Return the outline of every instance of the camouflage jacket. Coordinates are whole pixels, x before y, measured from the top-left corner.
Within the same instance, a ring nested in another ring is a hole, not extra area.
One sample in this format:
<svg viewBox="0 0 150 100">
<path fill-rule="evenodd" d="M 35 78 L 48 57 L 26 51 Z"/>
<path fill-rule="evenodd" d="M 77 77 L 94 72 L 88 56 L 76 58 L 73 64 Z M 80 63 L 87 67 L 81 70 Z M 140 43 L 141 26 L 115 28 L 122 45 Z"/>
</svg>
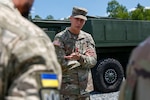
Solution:
<svg viewBox="0 0 150 100">
<path fill-rule="evenodd" d="M 81 30 L 79 34 L 80 35 L 75 35 L 69 32 L 68 28 L 65 28 L 67 29 L 57 34 L 56 35 L 54 39 L 53 43 L 56 49 L 55 48 L 57 55 L 58 59 L 62 67 L 63 73 L 62 86 L 61 90 L 63 94 L 83 94 L 89 92 L 93 90 L 93 84 L 92 79 L 91 72 L 90 68 L 94 67 L 97 61 L 97 57 L 95 49 L 95 44 L 93 39 L 91 35 Z M 64 58 L 65 55 L 69 55 L 74 52 L 76 51 L 74 50 L 78 50 L 78 51 L 81 55 L 81 57 L 79 61 L 80 65 L 79 67 L 71 68 L 68 65 L 69 61 L 65 59 Z M 87 51 L 89 50 L 90 52 Z"/>
<path fill-rule="evenodd" d="M 22 100 L 27 100 L 28 96 L 31 99 L 32 97 L 35 98 L 31 100 L 38 100 L 39 100 L 39 94 L 38 94 L 41 87 L 41 84 L 38 77 L 38 73 L 46 72 L 49 73 L 54 73 L 58 75 L 59 84 L 58 88 L 60 89 L 61 81 L 61 69 L 60 65 L 57 60 L 57 55 L 56 57 L 55 49 L 51 41 L 47 35 L 38 27 L 23 17 L 22 16 L 19 12 L 14 6 L 12 2 L 12 0 L 4 0 L 0 1 L 0 54 L 0 98 L 8 97 L 6 98 L 12 100 L 20 100 L 19 97 Z"/>
<path fill-rule="evenodd" d="M 119 100 L 149 100 L 150 96 L 149 94 L 150 92 L 150 37 L 148 38 L 137 46 L 132 52 L 129 61 L 127 68 L 127 72 L 126 75 L 127 75 L 126 79 L 122 84 L 120 91 L 119 98 Z"/>
</svg>

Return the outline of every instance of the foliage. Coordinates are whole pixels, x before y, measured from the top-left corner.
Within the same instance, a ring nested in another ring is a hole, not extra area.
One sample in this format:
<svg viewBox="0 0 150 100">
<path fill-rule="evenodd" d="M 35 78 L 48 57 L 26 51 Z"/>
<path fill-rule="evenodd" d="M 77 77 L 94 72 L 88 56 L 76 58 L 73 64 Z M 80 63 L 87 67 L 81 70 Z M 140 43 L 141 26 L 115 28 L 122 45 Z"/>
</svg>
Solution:
<svg viewBox="0 0 150 100">
<path fill-rule="evenodd" d="M 136 8 L 134 9 L 136 10 L 133 10 L 129 12 L 128 12 L 126 7 L 122 5 L 121 5 L 115 0 L 111 0 L 113 1 L 108 2 L 107 13 L 108 13 L 108 17 L 115 18 L 125 19 L 140 20 L 150 20 L 150 9 L 147 9 L 143 6 L 138 3 Z"/>
<path fill-rule="evenodd" d="M 39 15 L 35 15 L 34 19 L 38 19 L 36 20 L 41 19 L 42 19 Z"/>
<path fill-rule="evenodd" d="M 130 18 L 134 20 L 150 20 L 150 9 L 145 9 L 145 7 L 139 4 L 138 4 L 135 10 L 130 12 Z"/>
<path fill-rule="evenodd" d="M 53 19 L 55 18 L 51 15 L 49 15 L 45 18 L 48 19 Z"/>
<path fill-rule="evenodd" d="M 108 2 L 107 13 L 109 14 L 108 17 L 115 18 L 116 18 L 128 19 L 128 12 L 125 6 L 119 4 L 116 0 L 111 0 L 113 1 Z"/>
</svg>

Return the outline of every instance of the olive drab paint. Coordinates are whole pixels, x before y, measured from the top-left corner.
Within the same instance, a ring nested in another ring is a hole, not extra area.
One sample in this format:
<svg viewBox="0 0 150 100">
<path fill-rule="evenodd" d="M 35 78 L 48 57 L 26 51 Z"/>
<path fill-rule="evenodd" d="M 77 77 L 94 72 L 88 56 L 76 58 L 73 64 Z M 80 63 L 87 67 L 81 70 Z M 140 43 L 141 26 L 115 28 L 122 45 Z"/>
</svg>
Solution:
<svg viewBox="0 0 150 100">
<path fill-rule="evenodd" d="M 97 64 L 92 70 L 92 72 L 94 80 L 94 84 L 95 90 L 99 91 L 100 92 L 111 92 L 118 91 L 124 75 L 126 78 L 126 66 L 132 50 L 142 41 L 147 38 L 150 34 L 150 21 L 136 20 L 129 20 L 113 19 L 105 17 L 100 17 L 100 18 L 89 16 L 87 16 L 87 20 L 82 30 L 91 34 L 95 42 L 96 51 L 97 55 Z M 53 40 L 55 35 L 59 32 L 63 30 L 67 27 L 70 26 L 70 22 L 66 20 L 32 20 L 32 22 L 36 24 L 45 30 L 50 38 Z M 100 74 L 95 74 L 101 72 L 107 67 L 108 67 L 107 64 L 108 65 L 112 66 L 110 69 L 113 69 L 113 73 L 109 71 L 109 69 L 104 72 L 102 73 L 108 73 L 114 75 L 113 78 L 105 76 L 100 76 Z M 110 83 L 112 82 L 114 83 L 110 84 L 104 79 L 107 79 L 111 81 Z M 98 77 L 105 77 L 102 82 L 102 80 Z M 115 74 L 122 77 L 116 78 Z M 100 82 L 102 84 L 100 88 L 99 86 Z M 120 62 L 119 66 L 116 62 Z M 115 67 L 114 67 L 111 65 L 115 65 Z M 105 65 L 101 65 L 101 64 L 105 64 Z M 123 72 L 121 71 L 119 70 L 123 70 Z M 110 80 L 112 79 L 116 79 L 114 80 Z M 99 69 L 99 71 L 96 70 Z"/>
</svg>

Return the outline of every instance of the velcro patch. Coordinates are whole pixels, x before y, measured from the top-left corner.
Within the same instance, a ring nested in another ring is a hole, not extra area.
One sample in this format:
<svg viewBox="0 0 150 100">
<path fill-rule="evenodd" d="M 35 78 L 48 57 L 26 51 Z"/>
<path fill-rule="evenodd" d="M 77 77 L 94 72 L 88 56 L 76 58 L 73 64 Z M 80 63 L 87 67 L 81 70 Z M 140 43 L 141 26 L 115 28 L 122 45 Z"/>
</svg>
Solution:
<svg viewBox="0 0 150 100">
<path fill-rule="evenodd" d="M 53 43 L 53 45 L 58 46 L 62 45 L 61 44 L 58 40 L 54 40 Z"/>
<path fill-rule="evenodd" d="M 40 92 L 41 100 L 60 100 L 60 95 L 58 90 L 56 89 L 52 89 L 48 88 L 46 89 L 41 89 Z"/>
<path fill-rule="evenodd" d="M 40 78 L 41 76 L 41 81 L 43 89 L 44 88 L 57 88 L 59 85 L 58 78 L 56 74 L 52 73 L 41 73 Z"/>
</svg>

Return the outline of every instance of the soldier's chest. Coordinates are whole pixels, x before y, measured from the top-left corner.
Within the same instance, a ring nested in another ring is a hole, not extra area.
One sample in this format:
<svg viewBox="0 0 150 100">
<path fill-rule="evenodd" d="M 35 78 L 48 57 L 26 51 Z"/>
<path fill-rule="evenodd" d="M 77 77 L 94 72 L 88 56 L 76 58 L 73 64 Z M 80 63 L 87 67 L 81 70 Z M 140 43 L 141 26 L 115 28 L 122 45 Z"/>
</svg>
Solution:
<svg viewBox="0 0 150 100">
<path fill-rule="evenodd" d="M 64 41 L 64 46 L 66 53 L 67 54 L 71 54 L 73 52 L 81 52 L 79 53 L 83 54 L 88 46 L 88 41 L 87 40 L 83 38 L 84 39 L 76 39 L 70 38 Z"/>
</svg>

